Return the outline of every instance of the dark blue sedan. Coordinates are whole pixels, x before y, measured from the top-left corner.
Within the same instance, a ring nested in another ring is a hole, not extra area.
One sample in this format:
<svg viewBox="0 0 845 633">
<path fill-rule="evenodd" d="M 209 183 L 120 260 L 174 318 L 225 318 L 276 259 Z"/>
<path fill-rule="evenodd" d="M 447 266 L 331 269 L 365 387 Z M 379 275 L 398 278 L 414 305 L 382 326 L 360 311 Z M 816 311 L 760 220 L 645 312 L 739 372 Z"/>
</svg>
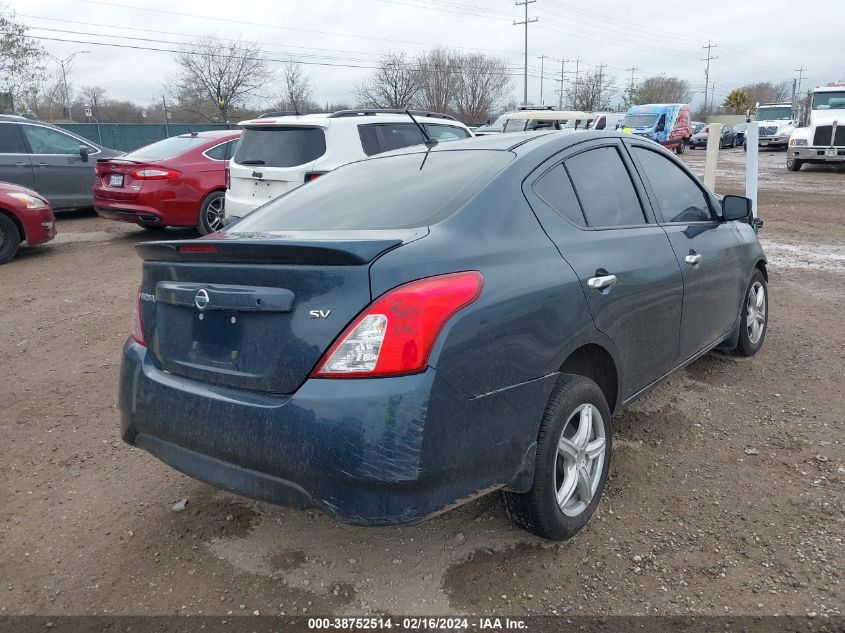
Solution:
<svg viewBox="0 0 845 633">
<path fill-rule="evenodd" d="M 498 489 L 508 512 L 521 527 L 548 539 L 567 539 L 584 526 L 598 505 L 612 455 L 611 416 L 669 375 L 717 346 L 751 356 L 765 340 L 768 309 L 766 261 L 752 225 L 749 199 L 730 196 L 718 201 L 674 155 L 650 141 L 611 132 L 572 131 L 498 135 L 390 154 L 345 166 L 268 204 L 245 218 L 201 240 L 142 243 L 143 273 L 132 335 L 125 345 L 119 384 L 123 439 L 193 477 L 239 494 L 299 508 L 316 507 L 346 522 L 368 524 L 410 523 Z"/>
</svg>

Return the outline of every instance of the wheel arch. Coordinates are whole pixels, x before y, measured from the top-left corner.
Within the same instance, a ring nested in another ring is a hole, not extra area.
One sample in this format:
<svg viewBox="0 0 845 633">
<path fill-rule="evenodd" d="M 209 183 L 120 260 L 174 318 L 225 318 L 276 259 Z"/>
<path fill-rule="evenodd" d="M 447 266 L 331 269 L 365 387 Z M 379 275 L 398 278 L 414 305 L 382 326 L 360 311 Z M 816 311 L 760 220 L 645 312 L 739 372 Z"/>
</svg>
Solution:
<svg viewBox="0 0 845 633">
<path fill-rule="evenodd" d="M 754 268 L 760 270 L 767 284 L 769 280 L 767 268 L 767 263 L 765 259 L 759 259 L 755 264 Z"/>
<path fill-rule="evenodd" d="M 604 395 L 612 414 L 616 413 L 619 396 L 619 379 L 617 367 L 612 354 L 602 346 L 596 343 L 587 343 L 572 351 L 563 362 L 560 367 L 560 372 L 584 376 L 596 382 Z"/>
<path fill-rule="evenodd" d="M 9 218 L 14 223 L 17 228 L 21 242 L 26 241 L 26 234 L 22 224 L 15 214 L 8 211 L 4 208 L 0 206 L 0 214 L 1 214 Z"/>
</svg>

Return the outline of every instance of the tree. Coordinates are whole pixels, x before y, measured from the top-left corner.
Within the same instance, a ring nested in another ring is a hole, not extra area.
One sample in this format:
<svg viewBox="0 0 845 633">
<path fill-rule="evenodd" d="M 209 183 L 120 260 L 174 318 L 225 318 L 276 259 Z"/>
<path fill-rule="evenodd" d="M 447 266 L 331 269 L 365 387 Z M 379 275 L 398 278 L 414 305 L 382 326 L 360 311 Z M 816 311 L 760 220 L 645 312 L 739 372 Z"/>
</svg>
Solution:
<svg viewBox="0 0 845 633">
<path fill-rule="evenodd" d="M 748 98 L 749 105 L 753 106 L 757 103 L 785 103 L 791 100 L 792 83 L 788 79 L 775 84 L 768 82 L 760 82 L 743 86 L 741 90 L 745 92 Z"/>
<path fill-rule="evenodd" d="M 245 106 L 252 97 L 271 80 L 273 75 L 258 43 L 240 40 L 226 40 L 214 35 L 200 37 L 191 45 L 182 48 L 176 55 L 175 60 L 179 68 L 179 74 L 170 91 L 178 106 L 201 117 L 227 122 L 235 109 Z"/>
<path fill-rule="evenodd" d="M 745 114 L 750 107 L 750 101 L 745 91 L 741 89 L 734 89 L 726 97 L 722 105 L 725 110 L 732 114 Z"/>
<path fill-rule="evenodd" d="M 615 78 L 602 73 L 599 69 L 591 73 L 582 73 L 577 82 L 571 81 L 566 91 L 567 100 L 574 109 L 588 112 L 595 111 L 609 110 L 611 102 L 616 92 Z"/>
<path fill-rule="evenodd" d="M 510 91 L 511 80 L 507 62 L 499 58 L 481 53 L 468 53 L 460 56 L 460 64 L 452 109 L 463 122 L 480 123 L 485 121 L 495 107 Z"/>
<path fill-rule="evenodd" d="M 312 100 L 313 90 L 311 84 L 311 77 L 301 65 L 291 61 L 284 65 L 282 95 L 276 107 L 280 110 L 287 110 L 297 112 L 302 112 L 319 108 Z"/>
<path fill-rule="evenodd" d="M 12 106 L 16 103 L 23 104 L 41 84 L 45 78 L 44 50 L 27 35 L 27 27 L 15 21 L 15 14 L 4 5 L 0 5 L 0 94 L 5 93 L 11 96 Z"/>
<path fill-rule="evenodd" d="M 409 107 L 419 91 L 419 84 L 418 75 L 407 58 L 406 53 L 402 52 L 389 52 L 382 56 L 374 73 L 362 81 L 355 89 L 355 96 L 360 107 L 371 108 L 403 109 Z"/>
<path fill-rule="evenodd" d="M 633 105 L 652 103 L 688 103 L 692 97 L 692 93 L 688 82 L 677 77 L 660 75 L 646 78 L 633 90 L 632 101 Z"/>
<path fill-rule="evenodd" d="M 460 67 L 462 61 L 458 55 L 445 47 L 434 47 L 419 55 L 415 67 L 420 88 L 415 99 L 415 105 L 421 109 L 442 112 L 450 112 L 455 98 L 460 80 Z"/>
</svg>

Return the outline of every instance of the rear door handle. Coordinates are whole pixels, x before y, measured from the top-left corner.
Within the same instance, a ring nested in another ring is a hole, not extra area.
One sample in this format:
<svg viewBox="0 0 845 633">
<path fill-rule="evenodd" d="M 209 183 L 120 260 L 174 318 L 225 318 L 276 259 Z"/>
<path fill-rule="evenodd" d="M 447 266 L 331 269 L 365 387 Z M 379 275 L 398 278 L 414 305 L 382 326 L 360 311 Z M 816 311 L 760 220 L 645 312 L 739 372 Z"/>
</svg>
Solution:
<svg viewBox="0 0 845 633">
<path fill-rule="evenodd" d="M 702 258 L 701 254 L 690 254 L 685 257 L 685 262 L 690 265 L 694 266 L 700 263 Z"/>
<path fill-rule="evenodd" d="M 594 289 L 602 289 L 611 286 L 617 282 L 617 276 L 610 274 L 612 275 L 607 275 L 592 277 L 588 279 L 587 284 L 589 288 Z"/>
</svg>

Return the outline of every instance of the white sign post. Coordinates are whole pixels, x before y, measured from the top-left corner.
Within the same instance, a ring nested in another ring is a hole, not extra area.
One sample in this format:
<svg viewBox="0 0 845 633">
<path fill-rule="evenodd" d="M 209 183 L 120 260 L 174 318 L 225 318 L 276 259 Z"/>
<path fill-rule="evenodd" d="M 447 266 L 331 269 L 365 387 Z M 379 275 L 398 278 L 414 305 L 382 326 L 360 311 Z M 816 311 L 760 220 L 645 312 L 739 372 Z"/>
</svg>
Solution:
<svg viewBox="0 0 845 633">
<path fill-rule="evenodd" d="M 757 202 L 758 192 L 758 177 L 759 155 L 758 143 L 759 135 L 759 123 L 755 121 L 749 123 L 747 128 L 745 137 L 746 159 L 746 197 L 752 200 L 752 209 L 754 218 L 758 218 L 758 206 Z"/>
<path fill-rule="evenodd" d="M 708 127 L 708 136 L 705 159 L 704 182 L 705 186 L 712 191 L 715 191 L 715 184 L 722 125 L 717 123 L 710 123 Z"/>
</svg>

